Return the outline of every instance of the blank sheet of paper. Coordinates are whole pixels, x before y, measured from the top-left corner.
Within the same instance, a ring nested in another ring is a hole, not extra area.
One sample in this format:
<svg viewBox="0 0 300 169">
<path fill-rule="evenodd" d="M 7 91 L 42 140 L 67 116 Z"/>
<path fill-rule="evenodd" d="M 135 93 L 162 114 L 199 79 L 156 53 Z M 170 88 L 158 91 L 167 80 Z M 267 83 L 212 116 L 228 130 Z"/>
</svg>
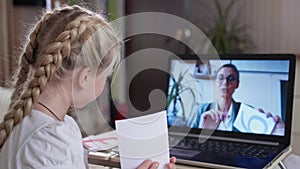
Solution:
<svg viewBox="0 0 300 169">
<path fill-rule="evenodd" d="M 119 149 L 121 165 L 121 169 L 132 169 L 136 168 L 143 162 L 148 159 L 159 162 L 159 169 L 166 169 L 165 164 L 169 163 L 169 153 L 168 132 L 166 114 L 165 110 L 161 112 L 152 114 L 134 118 L 116 121 L 116 128 L 117 136 L 119 144 Z"/>
</svg>

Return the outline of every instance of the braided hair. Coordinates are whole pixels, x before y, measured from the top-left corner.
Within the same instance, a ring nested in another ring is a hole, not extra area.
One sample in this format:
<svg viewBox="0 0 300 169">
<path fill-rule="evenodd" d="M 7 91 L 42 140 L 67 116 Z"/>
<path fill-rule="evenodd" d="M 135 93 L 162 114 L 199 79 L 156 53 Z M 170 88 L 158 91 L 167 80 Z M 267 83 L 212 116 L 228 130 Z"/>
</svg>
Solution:
<svg viewBox="0 0 300 169">
<path fill-rule="evenodd" d="M 116 36 L 113 30 L 103 17 L 78 6 L 71 6 L 58 9 L 44 15 L 37 23 L 29 35 L 27 44 L 25 45 L 24 50 L 20 57 L 19 63 L 19 67 L 14 85 L 15 89 L 11 97 L 11 102 L 7 113 L 4 118 L 4 120 L 0 125 L 0 148 L 1 148 L 16 125 L 27 115 L 32 111 L 32 107 L 37 101 L 39 96 L 45 89 L 49 81 L 56 79 L 60 79 L 65 71 L 73 70 L 76 65 L 86 66 L 97 69 L 104 69 L 115 65 L 119 61 L 119 56 L 112 56 L 110 50 L 114 47 L 119 45 L 119 41 Z"/>
</svg>

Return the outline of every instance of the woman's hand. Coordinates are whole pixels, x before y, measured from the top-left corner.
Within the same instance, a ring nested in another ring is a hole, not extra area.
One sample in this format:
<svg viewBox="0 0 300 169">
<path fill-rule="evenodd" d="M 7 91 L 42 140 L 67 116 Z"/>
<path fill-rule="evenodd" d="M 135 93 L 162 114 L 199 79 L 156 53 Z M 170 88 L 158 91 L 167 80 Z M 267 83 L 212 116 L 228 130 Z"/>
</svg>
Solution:
<svg viewBox="0 0 300 169">
<path fill-rule="evenodd" d="M 211 129 L 216 129 L 219 125 L 222 117 L 222 113 L 220 111 L 214 110 L 210 110 L 206 112 L 204 112 L 201 116 L 201 122 L 202 126 L 201 126 L 202 128 Z"/>
<path fill-rule="evenodd" d="M 219 122 L 221 120 L 222 112 L 215 110 L 210 110 L 206 112 L 205 111 L 202 115 L 202 118 L 207 119 L 207 118 L 211 118 L 211 120 L 215 121 L 215 123 Z"/>
<path fill-rule="evenodd" d="M 273 119 L 276 124 L 271 134 L 280 135 L 284 135 L 284 131 L 285 125 L 281 118 L 279 117 L 281 116 L 275 115 L 275 117 L 272 113 L 268 112 L 266 113 L 263 109 L 259 108 L 261 109 L 258 109 L 258 111 L 263 113 L 266 114 L 267 118 L 271 118 L 269 117 L 273 118 Z"/>
<path fill-rule="evenodd" d="M 136 169 L 157 169 L 159 165 L 159 163 L 158 162 L 154 162 L 150 160 L 146 160 Z M 170 169 L 176 169 L 175 162 L 176 162 L 176 158 L 175 157 L 171 157 L 170 159 L 170 163 L 166 164 L 167 168 Z"/>
</svg>

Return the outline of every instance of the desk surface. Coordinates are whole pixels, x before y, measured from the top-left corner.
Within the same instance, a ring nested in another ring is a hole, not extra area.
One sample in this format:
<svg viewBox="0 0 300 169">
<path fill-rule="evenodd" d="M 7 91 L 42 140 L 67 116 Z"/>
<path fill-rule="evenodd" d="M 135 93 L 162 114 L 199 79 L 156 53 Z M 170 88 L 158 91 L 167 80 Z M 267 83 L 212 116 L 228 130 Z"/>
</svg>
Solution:
<svg viewBox="0 0 300 169">
<path fill-rule="evenodd" d="M 120 160 L 117 153 L 111 152 L 90 152 L 88 156 L 89 165 L 90 164 L 98 165 L 102 166 L 106 166 L 110 168 L 120 168 Z M 290 150 L 286 152 L 274 162 L 272 166 L 269 167 L 275 169 L 279 169 L 282 168 L 277 165 L 277 164 L 281 163 L 281 165 L 285 165 L 282 162 L 285 157 L 290 153 L 291 149 L 288 149 Z M 204 168 L 193 166 L 186 165 L 176 164 L 176 168 L 179 169 L 204 169 Z"/>
<path fill-rule="evenodd" d="M 118 155 L 110 152 L 91 152 L 90 153 L 88 157 L 89 163 L 92 164 L 104 166 L 108 166 L 114 168 L 120 168 L 120 163 Z M 179 169 L 202 169 L 198 167 L 184 165 L 176 164 L 176 168 Z"/>
</svg>

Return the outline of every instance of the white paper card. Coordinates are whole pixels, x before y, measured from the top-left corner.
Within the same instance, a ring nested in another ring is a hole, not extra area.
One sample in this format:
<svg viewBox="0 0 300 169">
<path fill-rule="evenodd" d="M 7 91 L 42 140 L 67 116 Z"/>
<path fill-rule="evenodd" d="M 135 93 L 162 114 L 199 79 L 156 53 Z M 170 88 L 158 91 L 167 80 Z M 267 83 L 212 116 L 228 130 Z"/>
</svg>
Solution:
<svg viewBox="0 0 300 169">
<path fill-rule="evenodd" d="M 166 169 L 165 164 L 169 163 L 169 154 L 168 131 L 167 126 L 166 111 L 161 112 L 152 114 L 134 118 L 116 121 L 116 128 L 117 136 L 119 144 L 119 150 L 121 165 L 121 169 L 134 169 L 138 167 L 141 163 L 148 159 L 159 162 L 159 169 Z"/>
<path fill-rule="evenodd" d="M 269 117 L 268 119 L 266 116 L 266 114 L 262 113 L 255 109 L 244 104 L 241 104 L 238 114 L 235 121 L 234 122 L 233 126 L 242 132 L 252 133 L 261 134 L 271 134 L 272 131 L 276 123 L 274 122 L 273 118 Z"/>
</svg>

